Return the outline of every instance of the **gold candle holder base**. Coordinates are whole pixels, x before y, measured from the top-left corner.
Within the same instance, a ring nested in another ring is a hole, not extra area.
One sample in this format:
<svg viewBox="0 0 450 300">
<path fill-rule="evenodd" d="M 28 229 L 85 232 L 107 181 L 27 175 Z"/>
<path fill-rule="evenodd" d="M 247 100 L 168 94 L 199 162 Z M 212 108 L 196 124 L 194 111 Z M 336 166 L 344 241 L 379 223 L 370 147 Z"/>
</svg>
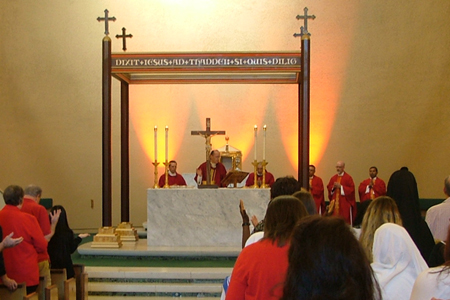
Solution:
<svg viewBox="0 0 450 300">
<path fill-rule="evenodd" d="M 261 188 L 269 188 L 270 186 L 266 184 L 266 180 L 265 182 L 266 176 L 266 165 L 269 163 L 264 159 L 261 164 L 262 164 L 263 170 L 263 176 L 262 183 L 260 187 Z"/>
<path fill-rule="evenodd" d="M 165 183 L 163 187 L 164 188 L 166 188 L 164 189 L 170 188 L 168 181 L 168 171 L 169 163 L 167 159 L 163 164 L 165 165 Z"/>
<path fill-rule="evenodd" d="M 154 184 L 153 188 L 156 189 L 160 188 L 159 187 L 158 180 L 158 172 L 157 168 L 159 164 L 159 161 L 158 163 L 156 159 L 152 164 L 154 165 Z"/>
<path fill-rule="evenodd" d="M 254 167 L 254 184 L 250 187 L 253 188 L 259 188 L 258 184 L 257 183 L 257 171 L 258 161 L 255 159 L 252 163 Z"/>
</svg>

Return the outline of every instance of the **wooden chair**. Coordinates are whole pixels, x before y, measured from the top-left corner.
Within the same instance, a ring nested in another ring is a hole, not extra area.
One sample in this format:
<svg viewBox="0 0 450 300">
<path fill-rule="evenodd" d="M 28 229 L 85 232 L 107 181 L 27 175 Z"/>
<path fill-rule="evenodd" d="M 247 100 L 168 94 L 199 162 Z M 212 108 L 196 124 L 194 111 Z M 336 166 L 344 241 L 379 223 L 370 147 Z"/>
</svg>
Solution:
<svg viewBox="0 0 450 300">
<path fill-rule="evenodd" d="M 13 291 L 10 291 L 5 285 L 1 284 L 0 285 L 0 299 L 3 300 L 22 300 L 27 296 L 26 289 L 26 284 L 24 283 L 20 283 L 22 284 L 18 284 L 17 289 Z"/>
<path fill-rule="evenodd" d="M 52 284 L 57 286 L 58 292 L 58 299 L 63 300 L 65 295 L 64 292 L 64 283 L 67 279 L 67 276 L 66 269 L 52 269 L 50 270 L 51 276 L 51 280 Z"/>
<path fill-rule="evenodd" d="M 39 297 L 37 292 L 32 292 L 34 293 L 31 293 L 25 296 L 23 296 L 23 300 L 39 300 Z"/>
<path fill-rule="evenodd" d="M 79 300 L 84 300 L 88 298 L 86 297 L 85 296 L 85 290 L 87 293 L 87 284 L 88 283 L 84 283 L 84 281 L 82 277 L 85 272 L 85 266 L 82 264 L 74 264 L 73 266 L 75 274 L 76 283 L 77 291 L 76 295 L 77 295 L 76 299 Z M 86 276 L 86 282 L 87 282 L 87 273 Z"/>
<path fill-rule="evenodd" d="M 81 285 L 80 290 L 81 294 L 81 298 L 76 300 L 87 300 L 88 298 L 88 273 L 84 272 L 81 276 Z"/>
<path fill-rule="evenodd" d="M 45 288 L 45 300 L 58 300 L 58 289 L 56 285 L 54 284 L 50 286 Z"/>
<path fill-rule="evenodd" d="M 71 278 L 69 279 L 64 281 L 64 300 L 76 300 L 77 295 L 76 282 L 75 278 Z"/>
<path fill-rule="evenodd" d="M 37 289 L 36 292 L 38 295 L 39 300 L 45 300 L 45 288 L 47 285 L 47 281 L 45 277 L 41 276 L 39 278 L 39 284 Z"/>
</svg>

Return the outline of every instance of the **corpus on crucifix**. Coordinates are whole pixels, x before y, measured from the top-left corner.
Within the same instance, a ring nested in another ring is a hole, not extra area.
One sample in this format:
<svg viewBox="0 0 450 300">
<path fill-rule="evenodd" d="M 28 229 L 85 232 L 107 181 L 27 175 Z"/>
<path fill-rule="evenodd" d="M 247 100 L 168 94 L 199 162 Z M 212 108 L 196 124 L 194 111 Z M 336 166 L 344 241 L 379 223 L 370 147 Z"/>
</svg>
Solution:
<svg viewBox="0 0 450 300">
<path fill-rule="evenodd" d="M 225 135 L 225 131 L 211 131 L 211 122 L 210 118 L 206 118 L 206 130 L 202 131 L 191 131 L 191 135 L 197 135 L 201 136 L 205 138 L 205 147 L 206 161 L 199 166 L 195 179 L 198 183 L 200 181 L 199 188 L 214 188 L 221 184 L 221 180 L 226 176 L 226 170 L 224 166 L 220 161 L 220 153 L 217 149 L 212 151 L 211 138 L 216 135 Z M 200 175 L 202 180 L 200 180 Z"/>
</svg>

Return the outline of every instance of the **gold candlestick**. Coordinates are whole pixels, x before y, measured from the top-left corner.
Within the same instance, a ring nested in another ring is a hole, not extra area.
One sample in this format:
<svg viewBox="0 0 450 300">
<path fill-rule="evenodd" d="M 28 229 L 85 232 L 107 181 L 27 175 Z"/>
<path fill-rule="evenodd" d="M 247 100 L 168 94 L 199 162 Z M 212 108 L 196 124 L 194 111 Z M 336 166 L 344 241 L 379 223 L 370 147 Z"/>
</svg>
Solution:
<svg viewBox="0 0 450 300">
<path fill-rule="evenodd" d="M 159 164 L 159 161 L 158 163 L 156 159 L 152 164 L 154 165 L 154 187 L 152 187 L 156 189 L 159 188 L 158 181 L 158 172 L 157 168 Z"/>
<path fill-rule="evenodd" d="M 266 175 L 266 165 L 269 163 L 264 159 L 261 164 L 262 164 L 263 170 L 263 175 L 262 182 L 260 188 L 269 188 L 269 184 L 268 186 L 265 181 Z"/>
<path fill-rule="evenodd" d="M 163 187 L 164 188 L 170 188 L 168 181 L 168 171 L 169 163 L 167 159 L 166 160 L 164 163 L 165 167 L 165 183 Z"/>
<path fill-rule="evenodd" d="M 252 162 L 252 163 L 254 167 L 254 184 L 250 187 L 253 188 L 259 188 L 258 184 L 257 183 L 257 169 L 258 163 L 256 159 Z"/>
</svg>

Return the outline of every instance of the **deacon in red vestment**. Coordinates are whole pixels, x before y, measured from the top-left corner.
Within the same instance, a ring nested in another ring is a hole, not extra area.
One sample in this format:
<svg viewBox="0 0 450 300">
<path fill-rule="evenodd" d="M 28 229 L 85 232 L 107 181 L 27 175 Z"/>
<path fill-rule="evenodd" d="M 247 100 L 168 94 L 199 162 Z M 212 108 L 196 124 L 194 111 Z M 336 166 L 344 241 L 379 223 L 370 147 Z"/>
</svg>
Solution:
<svg viewBox="0 0 450 300">
<path fill-rule="evenodd" d="M 309 179 L 310 177 L 309 186 L 309 190 L 312 195 L 316 205 L 317 210 L 317 214 L 324 215 L 326 211 L 324 210 L 326 209 L 324 197 L 324 187 L 323 182 L 321 178 L 317 176 L 315 176 L 315 173 L 316 169 L 314 165 L 310 165 L 309 168 Z"/>
<path fill-rule="evenodd" d="M 210 155 L 211 172 L 210 177 L 211 175 L 211 183 L 222 187 L 221 182 L 226 176 L 227 172 L 225 167 L 220 161 L 220 152 L 217 150 L 213 150 Z M 200 165 L 196 171 L 196 175 L 194 179 L 198 185 L 204 184 L 208 181 L 206 180 L 207 176 L 207 170 L 206 161 Z"/>
<path fill-rule="evenodd" d="M 47 248 L 47 242 L 35 216 L 20 211 L 24 194 L 22 188 L 18 186 L 10 186 L 5 189 L 3 196 L 6 204 L 0 212 L 0 225 L 3 230 L 3 238 L 14 231 L 14 238 L 19 237 L 23 237 L 23 241 L 14 248 L 5 249 L 3 252 L 5 264 L 6 272 L 9 278 L 14 279 L 17 283 L 25 282 L 27 287 L 27 292 L 35 291 L 39 283 L 38 253 L 44 253 Z"/>
<path fill-rule="evenodd" d="M 347 223 L 351 225 L 356 215 L 356 211 L 355 190 L 354 182 L 351 176 L 344 171 L 345 167 L 345 163 L 341 161 L 338 161 L 336 167 L 337 174 L 332 177 L 329 182 L 327 186 L 328 192 L 328 196 L 330 201 L 335 200 L 333 215 L 340 216 L 344 218 Z"/>
<path fill-rule="evenodd" d="M 185 186 L 187 185 L 183 177 L 183 176 L 176 172 L 177 168 L 177 162 L 173 160 L 172 159 L 169 163 L 168 178 L 168 185 L 171 186 Z M 165 174 L 164 174 L 160 176 L 159 181 L 159 186 L 162 187 L 165 185 Z"/>
<path fill-rule="evenodd" d="M 258 187 L 260 187 L 263 180 L 263 170 L 262 163 L 258 163 L 257 168 L 257 183 Z M 265 171 L 265 183 L 270 187 L 271 187 L 275 180 L 273 174 L 267 171 L 267 168 Z M 245 185 L 248 186 L 253 186 L 254 184 L 254 172 L 251 172 L 248 177 Z"/>
<path fill-rule="evenodd" d="M 359 186 L 359 192 L 360 202 L 363 202 L 367 200 L 372 200 L 380 196 L 385 196 L 387 191 L 385 182 L 381 179 L 377 177 L 378 171 L 376 167 L 372 166 L 369 170 L 369 178 L 361 182 Z"/>
</svg>

